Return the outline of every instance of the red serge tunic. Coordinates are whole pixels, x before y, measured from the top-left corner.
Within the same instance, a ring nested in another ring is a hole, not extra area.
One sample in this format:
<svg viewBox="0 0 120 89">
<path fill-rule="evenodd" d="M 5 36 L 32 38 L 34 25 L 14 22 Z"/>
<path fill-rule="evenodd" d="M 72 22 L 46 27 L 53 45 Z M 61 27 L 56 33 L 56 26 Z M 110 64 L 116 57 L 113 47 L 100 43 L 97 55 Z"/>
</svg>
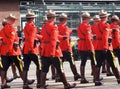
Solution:
<svg viewBox="0 0 120 89">
<path fill-rule="evenodd" d="M 110 24 L 111 29 L 115 29 L 115 32 L 112 32 L 112 41 L 113 49 L 115 49 L 119 47 L 120 47 L 120 35 L 119 37 L 120 33 L 119 34 L 120 30 L 119 32 L 120 28 L 119 26 L 114 24 Z"/>
<path fill-rule="evenodd" d="M 91 32 L 91 26 L 88 24 L 84 22 L 83 22 L 79 25 L 78 30 L 78 38 L 79 36 L 78 45 L 78 50 L 83 51 L 91 51 L 89 50 L 93 51 L 94 49 L 91 39 L 92 33 L 91 35 L 92 30 Z"/>
<path fill-rule="evenodd" d="M 60 47 L 62 51 L 64 51 L 69 50 L 67 51 L 72 52 L 72 48 L 70 42 L 70 35 L 72 32 L 72 30 L 71 30 L 66 26 L 62 24 L 59 24 L 58 26 L 59 34 L 63 36 L 66 36 L 68 38 L 64 40 L 65 39 L 60 39 Z"/>
<path fill-rule="evenodd" d="M 101 37 L 101 40 L 98 40 L 97 43 L 96 50 L 102 50 L 106 49 L 109 50 L 113 50 L 112 45 L 111 43 L 109 46 L 108 39 L 111 35 L 111 32 L 110 25 L 105 22 L 106 21 L 101 21 L 100 23 L 99 21 L 98 28 L 98 32 L 96 33 L 96 37 L 97 35 L 100 39 Z"/>
<path fill-rule="evenodd" d="M 48 24 L 47 22 L 45 26 L 42 26 L 42 29 L 41 34 L 43 37 L 41 43 L 42 41 L 41 48 L 42 48 L 41 52 L 41 56 L 50 57 L 52 56 L 57 57 L 61 57 L 62 55 L 62 54 L 61 50 L 59 46 L 56 48 L 57 42 L 59 37 L 58 28 L 57 26 L 48 22 Z"/>
<path fill-rule="evenodd" d="M 24 29 L 24 33 L 25 39 L 23 49 L 23 54 L 28 54 L 29 50 L 30 51 L 33 53 L 31 54 L 39 54 L 38 46 L 37 44 L 34 48 L 34 42 L 37 37 L 37 28 L 32 22 L 28 22 L 25 27 Z"/>
<path fill-rule="evenodd" d="M 16 29 L 12 26 L 9 24 L 8 24 L 6 25 L 5 26 L 0 32 L 0 37 L 2 37 L 1 51 L 1 53 L 0 51 L 1 55 L 6 56 L 7 53 L 9 53 L 9 56 L 14 56 L 21 55 L 21 51 L 19 47 L 18 46 L 16 52 L 13 47 L 14 42 L 18 42 L 18 37 L 16 31 Z"/>
</svg>

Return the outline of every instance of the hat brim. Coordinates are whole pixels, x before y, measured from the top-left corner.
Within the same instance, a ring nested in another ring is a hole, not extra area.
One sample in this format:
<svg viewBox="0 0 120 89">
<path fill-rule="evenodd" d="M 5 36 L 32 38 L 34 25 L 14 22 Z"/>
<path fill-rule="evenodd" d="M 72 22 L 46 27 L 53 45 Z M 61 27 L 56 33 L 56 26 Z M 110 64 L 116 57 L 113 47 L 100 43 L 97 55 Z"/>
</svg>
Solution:
<svg viewBox="0 0 120 89">
<path fill-rule="evenodd" d="M 60 15 L 47 15 L 47 17 L 58 17 Z"/>
<path fill-rule="evenodd" d="M 91 18 L 91 16 L 84 15 L 80 15 L 80 17 L 85 18 Z"/>
<path fill-rule="evenodd" d="M 104 15 L 99 15 L 99 17 L 107 17 L 112 14 L 106 14 Z"/>
<path fill-rule="evenodd" d="M 68 17 L 59 17 L 59 19 L 68 19 Z"/>
<path fill-rule="evenodd" d="M 114 20 L 119 21 L 120 19 L 111 18 L 111 20 Z"/>
<path fill-rule="evenodd" d="M 31 16 L 33 17 L 25 17 L 28 18 L 36 18 L 36 16 Z"/>
<path fill-rule="evenodd" d="M 91 19 L 91 17 L 83 16 L 82 17 L 82 18 Z"/>
<path fill-rule="evenodd" d="M 18 18 L 10 17 L 4 18 L 7 20 L 13 19 L 15 20 L 18 20 Z"/>
<path fill-rule="evenodd" d="M 28 16 L 25 17 L 28 18 L 36 18 L 37 16 L 36 15 L 32 16 L 28 15 Z"/>
</svg>

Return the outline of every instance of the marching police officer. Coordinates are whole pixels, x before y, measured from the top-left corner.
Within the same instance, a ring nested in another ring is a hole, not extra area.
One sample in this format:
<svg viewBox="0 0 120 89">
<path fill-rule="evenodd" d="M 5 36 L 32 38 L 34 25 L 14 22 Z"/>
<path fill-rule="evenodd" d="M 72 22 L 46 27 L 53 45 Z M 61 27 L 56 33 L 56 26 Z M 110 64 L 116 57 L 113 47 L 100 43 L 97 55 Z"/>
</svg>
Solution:
<svg viewBox="0 0 120 89">
<path fill-rule="evenodd" d="M 69 29 L 67 25 L 66 27 L 68 16 L 67 18 L 67 14 L 63 13 L 61 15 L 60 13 L 59 20 L 60 22 L 58 26 L 59 33 L 61 36 L 65 36 L 68 38 L 63 39 L 65 38 L 60 39 L 60 47 L 62 51 L 63 56 L 62 59 L 63 63 L 66 59 L 70 64 L 70 67 L 72 71 L 72 72 L 74 75 L 74 80 L 78 80 L 80 77 L 80 76 L 77 71 L 73 57 L 72 48 L 70 42 L 70 36 L 72 32 L 73 31 Z"/>
<path fill-rule="evenodd" d="M 102 85 L 101 81 L 99 80 L 100 72 L 101 71 L 99 71 L 102 64 L 105 59 L 107 60 L 107 61 L 111 67 L 114 74 L 117 80 L 118 84 L 120 84 L 120 75 L 117 67 L 116 64 L 114 56 L 112 52 L 113 48 L 112 49 L 112 44 L 111 33 L 110 26 L 111 25 L 107 24 L 107 19 L 109 15 L 106 11 L 102 10 L 101 10 L 99 14 L 101 20 L 98 25 L 98 32 L 96 34 L 96 38 L 99 37 L 100 41 L 99 39 L 96 46 L 97 48 L 96 52 L 97 66 L 96 75 L 95 79 L 96 77 L 95 82 L 95 86 L 99 86 Z"/>
<path fill-rule="evenodd" d="M 6 18 L 7 22 L 5 26 L 4 26 L 0 33 L 1 38 L 2 37 L 1 52 L 1 59 L 3 67 L 1 73 L 1 80 L 2 82 L 1 89 L 8 88 L 10 88 L 9 84 L 8 86 L 6 82 L 7 71 L 9 67 L 12 63 L 16 63 L 15 64 L 17 67 L 19 71 L 21 78 L 22 76 L 22 70 L 23 70 L 22 66 L 22 62 L 17 55 L 18 55 L 20 51 L 19 50 L 18 52 L 19 48 L 17 48 L 17 39 L 16 30 L 13 26 L 13 23 L 14 25 L 16 19 L 18 19 L 13 15 L 11 14 Z M 16 44 L 16 48 L 15 46 Z"/>
<path fill-rule="evenodd" d="M 96 49 L 97 50 L 100 48 L 96 46 L 98 46 L 97 43 L 97 41 L 98 43 L 100 39 L 101 40 L 99 35 L 98 33 L 96 38 L 96 33 L 100 32 L 99 31 L 98 29 L 98 25 L 100 21 L 100 19 L 99 15 L 96 15 L 93 17 L 94 23 L 91 27 L 92 29 L 93 38 L 93 42 L 92 40 L 94 47 L 96 53 Z M 110 67 L 106 60 L 105 60 L 103 64 L 104 67 L 106 64 L 107 70 L 106 69 L 107 74 L 105 75 L 109 76 L 113 76 L 112 72 L 110 71 Z"/>
<path fill-rule="evenodd" d="M 23 80 L 23 70 L 22 61 L 19 57 L 19 56 L 21 53 L 20 49 L 18 45 L 18 38 L 16 30 L 13 26 L 13 23 L 14 25 L 16 19 L 18 19 L 12 14 L 11 14 L 6 18 L 7 22 L 7 23 L 4 27 L 0 32 L 0 37 L 2 37 L 1 52 L 0 51 L 1 55 L 1 59 L 3 68 L 2 67 L 1 76 L 1 80 L 2 82 L 1 89 L 8 88 L 10 88 L 9 84 L 8 86 L 6 82 L 6 77 L 7 71 L 9 67 L 12 63 L 16 63 L 15 64 L 17 67 L 19 71 L 20 76 Z M 28 83 L 31 84 L 34 82 L 32 81 L 27 80 Z"/>
<path fill-rule="evenodd" d="M 52 79 L 56 79 L 56 74 L 57 76 L 56 71 L 56 70 L 54 66 L 52 64 L 51 66 L 52 78 Z M 42 27 L 43 29 L 48 20 L 46 15 L 43 20 L 44 20 L 44 23 L 43 23 Z M 40 53 L 41 55 L 42 46 L 41 44 L 40 47 Z"/>
<path fill-rule="evenodd" d="M 96 43 L 98 39 L 96 39 L 96 34 L 98 30 L 98 23 L 100 22 L 100 18 L 99 15 L 95 15 L 93 18 L 94 23 L 93 24 L 91 27 L 92 31 L 93 38 L 93 42 L 92 40 L 94 47 L 94 51 L 96 48 L 96 44 L 98 43 Z"/>
<path fill-rule="evenodd" d="M 119 38 L 120 32 L 120 28 L 118 24 L 119 22 L 119 17 L 117 15 L 113 15 L 111 19 L 111 23 L 110 26 L 112 30 L 112 39 L 113 51 L 116 57 L 117 55 L 119 64 L 120 66 L 120 36 Z"/>
<path fill-rule="evenodd" d="M 41 57 L 42 63 L 42 72 L 41 79 L 42 77 L 41 82 L 41 88 L 45 88 L 44 89 L 47 87 L 45 86 L 46 80 L 46 74 L 47 74 L 49 70 L 49 66 L 52 64 L 53 64 L 57 71 L 60 76 L 61 80 L 62 81 L 64 85 L 64 89 L 68 89 L 73 88 L 77 85 L 75 84 L 70 85 L 67 81 L 64 72 L 62 64 L 62 61 L 60 57 L 62 57 L 62 53 L 60 48 L 59 46 L 59 42 L 58 38 L 59 34 L 58 31 L 58 27 L 54 24 L 56 20 L 56 13 L 54 11 L 50 10 L 49 12 L 48 10 L 47 16 L 48 20 L 46 24 L 44 24 L 46 25 L 42 27 L 41 35 L 43 36 L 42 41 L 42 49 L 41 53 L 42 59 Z"/>
<path fill-rule="evenodd" d="M 41 65 L 40 58 L 38 54 L 39 54 L 38 48 L 37 39 L 40 38 L 40 35 L 37 34 L 37 28 L 34 24 L 35 18 L 36 17 L 34 13 L 32 12 L 28 12 L 26 15 L 27 24 L 26 25 L 24 28 L 24 33 L 25 39 L 23 47 L 23 55 L 24 59 L 23 57 L 24 65 L 24 72 L 23 70 L 24 76 L 24 83 L 23 88 L 31 89 L 28 85 L 27 80 L 27 76 L 29 68 L 31 62 L 32 60 L 35 64 L 37 68 L 36 69 L 37 84 L 36 87 L 39 88 L 40 88 L 40 84 L 41 76 L 40 78 L 41 74 Z"/>
<path fill-rule="evenodd" d="M 91 31 L 92 32 L 90 24 L 89 26 L 90 14 L 88 12 L 84 12 L 81 16 L 82 16 L 82 23 L 79 25 L 78 30 L 78 38 L 79 36 L 78 44 L 78 48 L 81 59 L 80 71 L 81 73 L 81 83 L 87 83 L 90 81 L 86 80 L 85 75 L 85 68 L 86 62 L 89 56 L 89 59 L 90 57 L 92 67 L 93 75 L 95 75 L 95 71 L 96 67 L 95 68 L 96 64 L 96 61 L 95 56 L 94 47 L 91 40 L 92 40 L 92 35 Z"/>
<path fill-rule="evenodd" d="M 11 65 L 13 76 L 14 77 L 9 79 L 8 76 L 6 82 L 10 82 L 17 78 L 21 78 L 17 75 L 16 71 L 16 67 L 14 63 L 11 64 Z M 3 19 L 2 24 L 3 28 L 7 23 L 7 20 L 5 19 Z M 1 44 L 0 45 L 2 44 L 2 37 L 0 40 L 1 40 Z"/>
</svg>

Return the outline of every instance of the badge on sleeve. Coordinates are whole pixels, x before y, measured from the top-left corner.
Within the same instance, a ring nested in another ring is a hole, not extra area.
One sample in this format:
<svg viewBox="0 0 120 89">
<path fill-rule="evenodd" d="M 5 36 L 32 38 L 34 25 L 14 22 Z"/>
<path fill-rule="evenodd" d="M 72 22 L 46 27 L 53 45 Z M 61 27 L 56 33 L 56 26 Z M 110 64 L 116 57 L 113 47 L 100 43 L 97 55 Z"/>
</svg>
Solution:
<svg viewBox="0 0 120 89">
<path fill-rule="evenodd" d="M 88 32 L 89 35 L 91 32 L 91 30 L 86 31 Z"/>
<path fill-rule="evenodd" d="M 69 34 L 67 31 L 66 34 Z"/>
<path fill-rule="evenodd" d="M 104 29 L 107 31 L 109 31 L 109 28 Z"/>
<path fill-rule="evenodd" d="M 12 35 L 16 35 L 15 34 L 14 30 L 13 32 L 11 32 Z"/>
</svg>

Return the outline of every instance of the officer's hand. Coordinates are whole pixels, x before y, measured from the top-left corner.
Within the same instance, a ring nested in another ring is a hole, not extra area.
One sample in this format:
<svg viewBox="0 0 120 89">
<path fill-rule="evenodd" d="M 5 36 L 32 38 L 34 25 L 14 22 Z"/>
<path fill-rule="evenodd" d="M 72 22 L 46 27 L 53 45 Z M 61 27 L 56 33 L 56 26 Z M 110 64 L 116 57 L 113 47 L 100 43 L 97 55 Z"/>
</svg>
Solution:
<svg viewBox="0 0 120 89">
<path fill-rule="evenodd" d="M 93 38 L 93 40 L 96 40 L 96 35 L 94 35 Z"/>
<path fill-rule="evenodd" d="M 112 41 L 112 37 L 109 37 L 108 39 L 108 43 L 111 43 Z"/>
<path fill-rule="evenodd" d="M 112 30 L 112 33 L 115 33 L 116 31 L 116 29 L 114 27 Z"/>
<path fill-rule="evenodd" d="M 67 38 L 67 36 L 63 36 L 63 40 L 66 40 Z"/>
<path fill-rule="evenodd" d="M 22 38 L 23 42 L 25 41 L 25 37 Z"/>
<path fill-rule="evenodd" d="M 39 42 L 39 40 L 38 39 L 34 39 L 34 49 L 36 47 Z"/>
<path fill-rule="evenodd" d="M 57 40 L 56 45 L 56 49 L 58 49 L 58 47 L 60 43 L 61 42 Z"/>
<path fill-rule="evenodd" d="M 17 50 L 19 45 L 16 41 L 13 45 L 13 48 L 16 52 Z"/>
</svg>

